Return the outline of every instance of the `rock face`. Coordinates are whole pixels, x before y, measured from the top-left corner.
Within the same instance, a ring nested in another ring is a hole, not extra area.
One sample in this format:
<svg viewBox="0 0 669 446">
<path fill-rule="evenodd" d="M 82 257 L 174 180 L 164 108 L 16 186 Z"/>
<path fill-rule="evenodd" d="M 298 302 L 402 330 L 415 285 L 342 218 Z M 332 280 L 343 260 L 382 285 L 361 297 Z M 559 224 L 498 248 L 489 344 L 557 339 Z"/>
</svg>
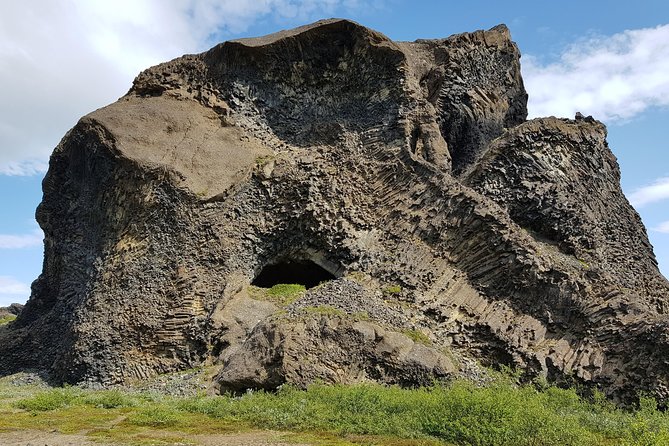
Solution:
<svg viewBox="0 0 669 446">
<path fill-rule="evenodd" d="M 63 139 L 52 155 L 37 218 L 46 235 L 44 271 L 33 285 L 31 299 L 14 323 L 0 331 L 1 372 L 32 368 L 48 371 L 55 381 L 114 383 L 202 365 L 217 365 L 217 389 L 273 388 L 283 383 L 378 381 L 406 385 L 428 384 L 432 379 L 475 374 L 476 364 L 519 366 L 529 378 L 542 375 L 551 380 L 573 379 L 602 388 L 610 395 L 628 399 L 643 389 L 668 398 L 669 284 L 660 274 L 642 223 L 620 190 L 618 165 L 607 145 L 605 126 L 591 118 L 526 120 L 526 95 L 520 74 L 519 53 L 505 26 L 434 40 L 398 42 L 347 20 L 329 20 L 264 37 L 225 42 L 202 54 L 185 56 L 142 72 L 122 99 L 83 118 Z M 287 282 L 303 283 L 310 288 L 295 299 L 258 297 L 254 283 L 264 287 Z"/>
</svg>

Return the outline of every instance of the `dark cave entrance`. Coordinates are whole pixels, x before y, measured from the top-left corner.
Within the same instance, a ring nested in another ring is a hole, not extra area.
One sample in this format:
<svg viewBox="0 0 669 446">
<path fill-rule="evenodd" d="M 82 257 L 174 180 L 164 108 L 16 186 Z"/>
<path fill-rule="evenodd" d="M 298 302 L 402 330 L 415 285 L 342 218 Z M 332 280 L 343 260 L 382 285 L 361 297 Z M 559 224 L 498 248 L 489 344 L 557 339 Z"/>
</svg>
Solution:
<svg viewBox="0 0 669 446">
<path fill-rule="evenodd" d="M 337 279 L 334 275 L 319 265 L 310 260 L 284 260 L 274 264 L 266 265 L 260 272 L 253 281 L 252 285 L 264 288 L 270 288 L 275 285 L 280 284 L 299 284 L 303 285 L 308 289 L 318 285 L 322 282 Z"/>
</svg>

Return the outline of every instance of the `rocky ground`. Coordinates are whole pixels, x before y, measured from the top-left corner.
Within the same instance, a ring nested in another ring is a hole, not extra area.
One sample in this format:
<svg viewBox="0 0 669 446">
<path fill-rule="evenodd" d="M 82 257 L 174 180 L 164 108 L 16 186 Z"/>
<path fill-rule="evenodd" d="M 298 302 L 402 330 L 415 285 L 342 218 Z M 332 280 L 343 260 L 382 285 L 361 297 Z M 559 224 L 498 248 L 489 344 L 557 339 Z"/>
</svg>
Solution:
<svg viewBox="0 0 669 446">
<path fill-rule="evenodd" d="M 211 434 L 207 435 L 191 435 L 186 442 L 160 442 L 167 446 L 188 446 L 192 445 L 211 446 L 218 446 L 222 445 L 231 446 L 308 446 L 308 444 L 282 440 L 286 434 L 276 432 L 259 431 L 255 432 L 249 432 L 218 435 Z M 72 435 L 54 432 L 34 431 L 0 432 L 0 444 L 7 446 L 124 446 L 119 443 L 108 443 L 90 440 L 84 435 Z"/>
</svg>

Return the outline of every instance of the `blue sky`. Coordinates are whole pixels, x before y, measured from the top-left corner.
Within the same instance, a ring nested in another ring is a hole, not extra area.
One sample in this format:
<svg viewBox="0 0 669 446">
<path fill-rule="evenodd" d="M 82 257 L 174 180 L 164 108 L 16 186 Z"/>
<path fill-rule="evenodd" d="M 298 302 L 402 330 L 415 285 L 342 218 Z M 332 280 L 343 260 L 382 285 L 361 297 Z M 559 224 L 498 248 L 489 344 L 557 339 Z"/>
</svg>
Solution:
<svg viewBox="0 0 669 446">
<path fill-rule="evenodd" d="M 0 305 L 27 300 L 30 283 L 41 273 L 42 261 L 41 233 L 34 219 L 35 208 L 41 199 L 41 183 L 51 150 L 81 116 L 122 96 L 141 69 L 186 53 L 200 52 L 225 39 L 266 34 L 328 17 L 348 17 L 398 40 L 446 37 L 455 33 L 491 28 L 500 23 L 507 24 L 522 53 L 523 74 L 530 97 L 530 116 L 554 115 L 572 117 L 577 110 L 602 120 L 608 127 L 610 145 L 622 168 L 622 187 L 643 218 L 664 274 L 669 276 L 669 144 L 664 133 L 669 121 L 669 4 L 665 1 L 581 1 L 541 2 L 378 0 L 131 0 L 102 1 L 70 0 L 30 0 L 0 3 L 0 135 L 0 260 Z"/>
</svg>

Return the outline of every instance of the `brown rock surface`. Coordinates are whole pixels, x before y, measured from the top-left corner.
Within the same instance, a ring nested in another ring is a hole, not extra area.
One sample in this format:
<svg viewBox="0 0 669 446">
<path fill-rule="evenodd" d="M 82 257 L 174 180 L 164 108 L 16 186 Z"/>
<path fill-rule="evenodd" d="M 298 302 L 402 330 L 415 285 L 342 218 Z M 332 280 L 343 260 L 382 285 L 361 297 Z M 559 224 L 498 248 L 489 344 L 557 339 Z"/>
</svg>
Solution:
<svg viewBox="0 0 669 446">
<path fill-rule="evenodd" d="M 266 37 L 226 42 L 202 54 L 185 56 L 143 71 L 124 98 L 81 119 L 54 151 L 44 183 L 44 198 L 36 216 L 46 235 L 44 271 L 33 285 L 32 297 L 13 325 L 0 330 L 1 372 L 10 373 L 30 367 L 50 372 L 55 381 L 113 383 L 206 364 L 220 366 L 216 384 L 220 389 L 272 388 L 283 383 L 381 381 L 413 386 L 456 375 L 476 375 L 476 364 L 517 366 L 529 377 L 544 375 L 551 380 L 576 379 L 626 399 L 645 389 L 666 400 L 669 394 L 667 302 L 669 285 L 659 272 L 642 223 L 620 190 L 618 165 L 606 143 L 604 126 L 591 118 L 526 120 L 526 95 L 520 75 L 519 53 L 505 26 L 434 41 L 398 42 L 347 20 L 329 20 Z M 249 292 L 251 283 L 270 283 L 303 282 L 311 288 L 294 300 L 268 293 L 263 299 Z"/>
</svg>

